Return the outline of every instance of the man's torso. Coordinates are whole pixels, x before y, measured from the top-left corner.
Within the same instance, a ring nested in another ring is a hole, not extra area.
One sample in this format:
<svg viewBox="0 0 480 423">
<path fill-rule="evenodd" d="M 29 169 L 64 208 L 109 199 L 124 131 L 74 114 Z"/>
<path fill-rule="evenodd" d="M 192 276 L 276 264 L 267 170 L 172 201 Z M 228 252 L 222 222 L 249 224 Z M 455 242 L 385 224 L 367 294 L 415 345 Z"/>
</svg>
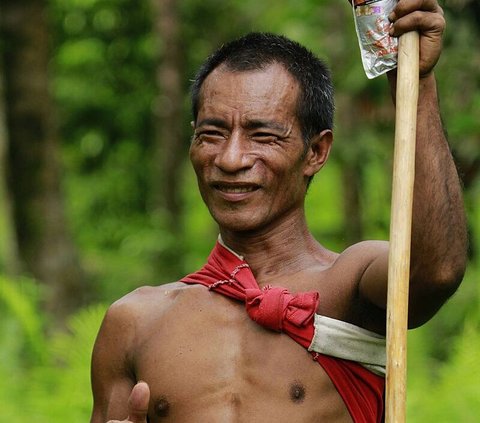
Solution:
<svg viewBox="0 0 480 423">
<path fill-rule="evenodd" d="M 139 301 L 140 327 L 136 327 L 138 343 L 131 353 L 133 370 L 136 379 L 149 383 L 151 394 L 150 422 L 251 422 L 255 421 L 270 422 L 347 422 L 352 421 L 343 402 L 329 378 L 324 371 L 306 350 L 284 334 L 268 331 L 250 320 L 242 304 L 210 291 L 202 286 L 188 286 L 178 283 L 155 288 L 143 288 L 141 295 L 150 297 L 148 302 Z"/>
</svg>

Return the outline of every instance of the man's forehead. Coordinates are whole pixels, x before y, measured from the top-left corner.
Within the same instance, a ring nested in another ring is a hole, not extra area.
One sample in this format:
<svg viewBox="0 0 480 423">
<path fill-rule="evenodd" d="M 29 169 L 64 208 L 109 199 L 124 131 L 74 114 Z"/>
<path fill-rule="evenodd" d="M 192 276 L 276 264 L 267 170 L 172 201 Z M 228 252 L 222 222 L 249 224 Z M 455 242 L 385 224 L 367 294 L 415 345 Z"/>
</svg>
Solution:
<svg viewBox="0 0 480 423">
<path fill-rule="evenodd" d="M 214 125 L 230 128 L 234 125 L 238 124 L 247 129 L 269 128 L 283 134 L 290 133 L 293 126 L 298 123 L 297 110 L 298 84 L 283 67 L 272 65 L 267 68 L 249 71 L 233 71 L 225 67 L 215 69 L 204 82 L 199 98 L 199 112 L 197 118 L 196 126 L 203 126 L 202 122 L 211 122 L 213 118 L 222 120 L 222 125 Z"/>
<path fill-rule="evenodd" d="M 218 67 L 209 74 L 202 85 L 199 95 L 199 106 L 203 107 L 210 103 L 214 103 L 219 100 L 221 101 L 225 100 L 239 103 L 246 102 L 271 104 L 281 102 L 284 107 L 292 106 L 296 108 L 296 102 L 298 97 L 299 85 L 290 73 L 280 64 L 274 63 L 262 69 L 244 70 L 238 71 L 230 69 L 224 65 Z"/>
<path fill-rule="evenodd" d="M 230 68 L 227 64 L 222 64 L 213 70 L 207 77 L 202 85 L 202 90 L 208 85 L 215 85 L 227 79 L 231 80 L 235 80 L 248 78 L 250 80 L 258 80 L 264 82 L 271 80 L 277 82 L 281 80 L 287 81 L 292 85 L 297 86 L 298 84 L 291 73 L 281 64 L 277 62 L 273 62 L 263 67 L 251 69 L 246 69 L 238 70 Z"/>
</svg>

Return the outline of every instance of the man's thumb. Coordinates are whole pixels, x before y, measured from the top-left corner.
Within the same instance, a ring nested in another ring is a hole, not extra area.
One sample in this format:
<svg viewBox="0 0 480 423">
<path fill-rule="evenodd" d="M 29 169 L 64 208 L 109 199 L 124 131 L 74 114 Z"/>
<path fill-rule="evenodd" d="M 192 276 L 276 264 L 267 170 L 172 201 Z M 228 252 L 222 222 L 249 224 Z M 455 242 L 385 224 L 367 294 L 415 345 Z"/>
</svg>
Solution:
<svg viewBox="0 0 480 423">
<path fill-rule="evenodd" d="M 129 414 L 128 420 L 133 423 L 147 423 L 147 418 L 149 401 L 150 397 L 150 390 L 148 384 L 145 382 L 138 382 L 133 388 L 130 395 L 128 402 L 128 406 Z"/>
</svg>

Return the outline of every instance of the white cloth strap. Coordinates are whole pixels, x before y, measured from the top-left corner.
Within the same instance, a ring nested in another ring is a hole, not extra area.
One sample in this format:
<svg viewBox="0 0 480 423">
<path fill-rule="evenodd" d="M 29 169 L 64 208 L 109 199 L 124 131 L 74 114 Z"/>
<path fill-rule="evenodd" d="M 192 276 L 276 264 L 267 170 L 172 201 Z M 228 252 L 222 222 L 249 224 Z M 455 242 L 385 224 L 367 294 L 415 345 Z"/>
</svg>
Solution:
<svg viewBox="0 0 480 423">
<path fill-rule="evenodd" d="M 331 356 L 356 362 L 377 374 L 384 376 L 386 373 L 386 340 L 383 336 L 346 322 L 316 314 L 314 322 L 315 332 L 311 343 L 308 350 Z"/>
</svg>

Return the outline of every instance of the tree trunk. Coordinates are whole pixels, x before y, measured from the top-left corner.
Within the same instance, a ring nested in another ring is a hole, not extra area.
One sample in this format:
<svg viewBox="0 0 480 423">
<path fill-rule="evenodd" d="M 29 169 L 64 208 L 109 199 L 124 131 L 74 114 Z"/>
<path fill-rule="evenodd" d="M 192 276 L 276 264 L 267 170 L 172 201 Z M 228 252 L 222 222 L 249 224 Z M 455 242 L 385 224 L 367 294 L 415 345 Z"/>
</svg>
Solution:
<svg viewBox="0 0 480 423">
<path fill-rule="evenodd" d="M 361 167 L 363 163 L 360 159 L 362 153 L 362 149 L 357 140 L 351 137 L 355 132 L 354 128 L 358 128 L 361 120 L 358 116 L 359 113 L 351 113 L 352 108 L 351 103 L 355 104 L 351 96 L 346 97 L 339 95 L 337 99 L 338 115 L 338 121 L 343 123 L 339 129 L 341 141 L 336 147 L 337 149 L 337 157 L 341 166 L 341 177 L 343 204 L 343 223 L 344 232 L 342 237 L 346 246 L 351 245 L 362 240 L 364 233 L 362 218 L 362 212 L 361 201 L 363 186 L 362 172 Z M 362 110 L 354 108 L 352 110 Z"/>
<path fill-rule="evenodd" d="M 183 83 L 183 58 L 180 40 L 180 24 L 176 0 L 151 0 L 154 12 L 155 31 L 159 54 L 159 61 L 156 71 L 156 78 L 158 93 L 154 110 L 155 125 L 156 131 L 154 160 L 152 204 L 153 212 L 162 214 L 171 241 L 168 246 L 162 253 L 157 262 L 163 277 L 176 279 L 183 272 L 181 259 L 184 255 L 184 246 L 182 240 L 182 221 L 183 215 L 181 194 L 183 167 L 186 154 L 186 147 L 183 137 Z"/>
<path fill-rule="evenodd" d="M 9 134 L 8 184 L 12 199 L 16 235 L 21 258 L 27 271 L 46 284 L 46 307 L 60 320 L 83 303 L 86 291 L 77 254 L 67 229 L 60 186 L 60 174 L 58 136 L 48 78 L 49 42 L 46 1 L 42 0 L 2 0 L 1 26 L 4 49 L 7 130 Z"/>
<path fill-rule="evenodd" d="M 360 166 L 355 163 L 342 162 L 342 178 L 344 205 L 343 211 L 344 213 L 345 240 L 348 246 L 363 240 L 363 232 L 362 215 L 361 200 L 362 178 Z"/>
<path fill-rule="evenodd" d="M 2 58 L 0 56 L 0 214 L 3 219 L 1 232 L 3 234 L 0 240 L 2 253 L 2 257 L 0 257 L 0 263 L 2 270 L 9 276 L 17 276 L 20 272 L 20 264 L 17 241 L 14 230 L 12 207 L 11 197 L 10 197 L 6 182 L 7 174 L 6 168 L 7 166 L 7 152 L 8 132 L 6 127 L 5 104 L 4 75 L 4 70 Z"/>
<path fill-rule="evenodd" d="M 160 52 L 160 60 L 157 67 L 156 78 L 159 91 L 155 107 L 156 133 L 154 184 L 154 208 L 162 210 L 166 213 L 169 227 L 175 231 L 179 229 L 181 212 L 180 183 L 181 170 L 185 155 L 185 149 L 182 134 L 182 107 L 183 101 L 182 78 L 183 74 L 180 39 L 180 26 L 176 0 L 151 0 L 154 8 L 155 31 Z"/>
</svg>

